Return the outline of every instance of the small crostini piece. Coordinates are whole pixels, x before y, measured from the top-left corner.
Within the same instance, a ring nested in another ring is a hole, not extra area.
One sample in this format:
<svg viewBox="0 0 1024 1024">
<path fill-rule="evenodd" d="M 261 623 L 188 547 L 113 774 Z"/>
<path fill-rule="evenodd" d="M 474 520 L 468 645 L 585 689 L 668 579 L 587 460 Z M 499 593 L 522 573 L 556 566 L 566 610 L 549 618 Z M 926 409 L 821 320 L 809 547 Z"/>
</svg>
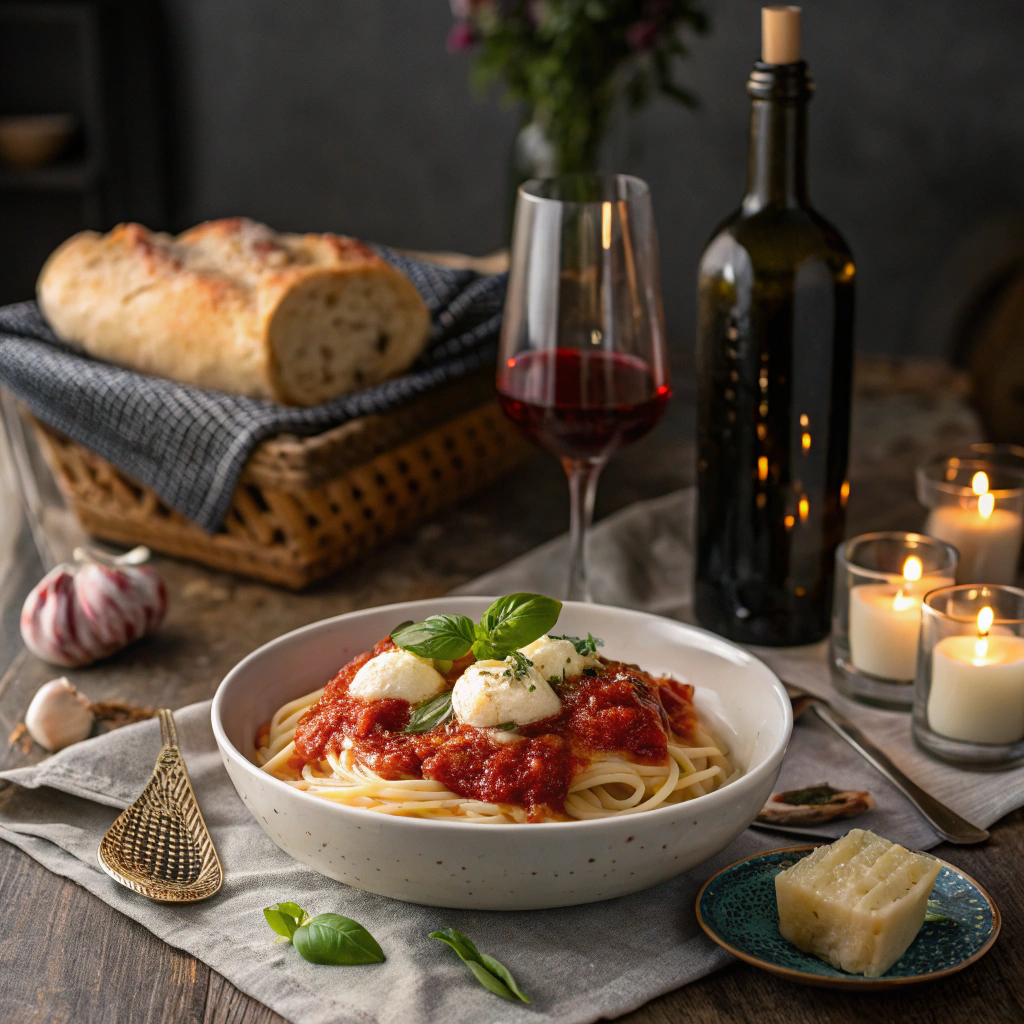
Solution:
<svg viewBox="0 0 1024 1024">
<path fill-rule="evenodd" d="M 772 795 L 757 816 L 757 820 L 763 823 L 808 826 L 825 823 L 838 818 L 849 818 L 863 813 L 873 808 L 874 802 L 869 792 L 863 791 L 837 790 L 827 783 L 803 789 L 780 792 Z"/>
</svg>

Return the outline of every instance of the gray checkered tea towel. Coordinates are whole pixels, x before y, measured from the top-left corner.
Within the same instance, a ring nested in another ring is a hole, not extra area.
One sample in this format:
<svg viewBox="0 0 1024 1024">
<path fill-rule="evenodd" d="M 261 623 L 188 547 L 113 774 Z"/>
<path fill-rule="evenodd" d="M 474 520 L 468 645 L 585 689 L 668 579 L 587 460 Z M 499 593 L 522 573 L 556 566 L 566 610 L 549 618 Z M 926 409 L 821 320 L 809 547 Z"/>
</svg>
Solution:
<svg viewBox="0 0 1024 1024">
<path fill-rule="evenodd" d="M 253 449 L 263 440 L 280 433 L 313 434 L 365 415 L 393 410 L 409 400 L 494 362 L 507 277 L 441 267 L 378 246 L 378 253 L 412 280 L 432 313 L 429 347 L 407 374 L 311 408 L 292 408 L 270 401 L 240 397 L 145 375 L 94 359 L 58 340 L 32 301 L 0 308 L 0 381 L 42 421 L 103 457 L 132 478 L 150 487 L 170 506 L 209 532 L 215 531 L 227 513 L 240 472 Z"/>
</svg>

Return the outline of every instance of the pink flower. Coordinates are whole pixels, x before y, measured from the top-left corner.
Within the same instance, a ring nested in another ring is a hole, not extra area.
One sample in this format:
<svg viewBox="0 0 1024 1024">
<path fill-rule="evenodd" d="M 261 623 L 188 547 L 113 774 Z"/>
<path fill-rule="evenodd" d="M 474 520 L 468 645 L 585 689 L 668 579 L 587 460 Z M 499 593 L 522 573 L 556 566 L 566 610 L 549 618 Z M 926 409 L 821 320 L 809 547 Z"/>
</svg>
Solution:
<svg viewBox="0 0 1024 1024">
<path fill-rule="evenodd" d="M 464 51 L 472 47 L 477 41 L 476 31 L 468 21 L 457 21 L 452 27 L 447 39 L 447 48 L 449 52 L 454 53 Z"/>
<path fill-rule="evenodd" d="M 652 48 L 656 43 L 659 33 L 659 26 L 654 21 L 638 21 L 627 29 L 626 37 L 628 45 L 635 50 L 647 50 Z"/>
</svg>

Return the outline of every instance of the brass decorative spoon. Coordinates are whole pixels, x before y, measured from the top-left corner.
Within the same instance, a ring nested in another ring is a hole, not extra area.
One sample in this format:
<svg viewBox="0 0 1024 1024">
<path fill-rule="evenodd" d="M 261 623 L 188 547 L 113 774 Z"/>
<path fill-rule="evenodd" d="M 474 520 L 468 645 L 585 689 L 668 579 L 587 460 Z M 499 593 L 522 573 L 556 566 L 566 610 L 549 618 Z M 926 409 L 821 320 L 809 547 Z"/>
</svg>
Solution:
<svg viewBox="0 0 1024 1024">
<path fill-rule="evenodd" d="M 160 709 L 162 747 L 149 782 L 137 800 L 118 816 L 102 840 L 98 852 L 98 860 L 104 871 L 121 884 L 155 901 L 170 903 L 196 902 L 215 895 L 223 881 L 222 867 L 199 808 L 178 744 L 176 731 L 171 710 Z"/>
</svg>

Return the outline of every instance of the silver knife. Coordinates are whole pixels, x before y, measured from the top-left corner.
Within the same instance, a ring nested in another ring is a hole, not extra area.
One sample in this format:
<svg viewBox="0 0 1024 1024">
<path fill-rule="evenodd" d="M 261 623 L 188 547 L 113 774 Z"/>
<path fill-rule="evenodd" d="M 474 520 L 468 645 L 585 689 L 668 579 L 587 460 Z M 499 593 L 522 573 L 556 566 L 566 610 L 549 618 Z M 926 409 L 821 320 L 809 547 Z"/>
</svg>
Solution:
<svg viewBox="0 0 1024 1024">
<path fill-rule="evenodd" d="M 812 707 L 819 718 L 859 753 L 909 800 L 944 839 L 952 843 L 967 845 L 980 843 L 989 839 L 989 832 L 973 825 L 928 793 L 909 778 L 856 726 L 821 698 L 813 697 Z"/>
</svg>

